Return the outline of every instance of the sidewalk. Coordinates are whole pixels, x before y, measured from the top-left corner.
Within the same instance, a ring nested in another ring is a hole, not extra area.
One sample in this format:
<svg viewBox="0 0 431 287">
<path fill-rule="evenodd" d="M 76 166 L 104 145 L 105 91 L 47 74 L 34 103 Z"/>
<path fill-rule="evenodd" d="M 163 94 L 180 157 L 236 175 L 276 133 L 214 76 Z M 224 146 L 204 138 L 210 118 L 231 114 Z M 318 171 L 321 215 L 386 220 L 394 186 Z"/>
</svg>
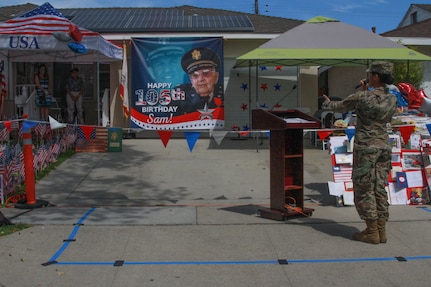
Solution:
<svg viewBox="0 0 431 287">
<path fill-rule="evenodd" d="M 282 222 L 259 218 L 258 209 L 269 206 L 269 153 L 267 140 L 260 146 L 254 139 L 242 140 L 224 139 L 220 147 L 211 139 L 199 139 L 191 153 L 185 139 L 171 139 L 166 149 L 160 140 L 138 139 L 123 140 L 123 153 L 78 153 L 36 184 L 36 197 L 47 201 L 56 206 L 32 210 L 14 209 L 1 209 L 14 222 L 36 224 L 31 228 L 0 238 L 0 286 L 281 286 L 410 286 L 424 286 L 428 284 L 428 272 L 431 266 L 431 248 L 428 241 L 431 236 L 431 210 L 429 205 L 420 208 L 413 206 L 391 206 L 387 244 L 371 245 L 351 240 L 351 235 L 364 227 L 353 207 L 335 207 L 335 199 L 328 195 L 326 182 L 332 178 L 329 153 L 306 145 L 304 162 L 305 206 L 315 209 L 312 217 L 295 217 Z"/>
</svg>

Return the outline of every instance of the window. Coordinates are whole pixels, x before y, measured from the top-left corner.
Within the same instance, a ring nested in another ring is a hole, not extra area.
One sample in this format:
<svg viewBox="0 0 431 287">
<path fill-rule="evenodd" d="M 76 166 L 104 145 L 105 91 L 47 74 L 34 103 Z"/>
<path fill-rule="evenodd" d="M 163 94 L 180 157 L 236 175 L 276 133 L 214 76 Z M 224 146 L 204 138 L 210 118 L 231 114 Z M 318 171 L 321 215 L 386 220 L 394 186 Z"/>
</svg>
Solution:
<svg viewBox="0 0 431 287">
<path fill-rule="evenodd" d="M 410 21 L 411 23 L 409 24 L 413 24 L 417 23 L 417 12 L 414 12 L 410 14 Z"/>
</svg>

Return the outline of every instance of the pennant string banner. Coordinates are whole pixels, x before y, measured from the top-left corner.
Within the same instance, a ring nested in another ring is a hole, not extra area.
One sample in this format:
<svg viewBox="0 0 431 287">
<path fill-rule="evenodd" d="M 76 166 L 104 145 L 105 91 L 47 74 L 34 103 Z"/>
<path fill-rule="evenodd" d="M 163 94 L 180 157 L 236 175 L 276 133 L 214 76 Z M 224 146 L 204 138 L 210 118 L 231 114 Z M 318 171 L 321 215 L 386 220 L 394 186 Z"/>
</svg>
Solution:
<svg viewBox="0 0 431 287">
<path fill-rule="evenodd" d="M 428 130 L 428 131 L 430 134 L 431 136 L 431 124 L 426 124 L 426 126 Z"/>
<path fill-rule="evenodd" d="M 189 147 L 190 152 L 192 152 L 193 149 L 195 144 L 197 141 L 200 135 L 200 132 L 186 132 L 184 133 Z"/>
<path fill-rule="evenodd" d="M 327 130 L 319 131 L 318 129 L 317 133 L 319 137 L 320 140 L 322 141 L 328 137 L 328 136 L 332 134 L 334 130 Z"/>
<path fill-rule="evenodd" d="M 22 131 L 25 132 L 29 129 L 31 129 L 39 124 L 37 123 L 39 122 L 30 121 L 26 121 L 28 120 L 24 121 L 22 128 Z"/>
<path fill-rule="evenodd" d="M 414 131 L 415 127 L 414 125 L 406 125 L 404 126 L 398 126 L 398 128 L 400 132 L 404 142 L 404 144 L 407 144 L 413 131 Z"/>
<path fill-rule="evenodd" d="M 89 140 L 93 131 L 96 128 L 92 126 L 85 126 L 81 125 L 83 126 L 79 126 L 84 134 L 86 138 L 86 140 Z"/>
<path fill-rule="evenodd" d="M 11 121 L 6 121 L 5 120 L 4 125 L 8 130 L 9 131 L 11 131 Z"/>
<path fill-rule="evenodd" d="M 169 141 L 173 133 L 173 131 L 162 131 L 161 130 L 157 131 L 157 132 L 165 147 L 166 148 Z"/>
<path fill-rule="evenodd" d="M 351 128 L 347 129 L 346 128 L 345 132 L 348 137 L 348 138 L 349 143 L 355 134 L 355 129 L 349 129 Z"/>
<path fill-rule="evenodd" d="M 212 136 L 218 145 L 220 145 L 222 141 L 225 137 L 228 132 L 229 131 L 214 131 L 213 129 L 212 134 Z"/>
</svg>

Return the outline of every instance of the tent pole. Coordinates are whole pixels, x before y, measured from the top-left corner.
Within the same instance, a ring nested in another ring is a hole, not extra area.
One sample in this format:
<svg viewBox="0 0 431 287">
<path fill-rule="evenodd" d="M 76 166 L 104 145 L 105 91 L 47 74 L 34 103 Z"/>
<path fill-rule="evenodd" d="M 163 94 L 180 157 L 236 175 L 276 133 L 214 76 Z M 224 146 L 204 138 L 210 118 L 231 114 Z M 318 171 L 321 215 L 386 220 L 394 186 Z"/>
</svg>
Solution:
<svg viewBox="0 0 431 287">
<path fill-rule="evenodd" d="M 251 120 L 252 110 L 251 105 L 252 101 L 251 88 L 251 60 L 249 60 L 249 67 L 248 79 L 249 87 L 250 87 L 248 92 L 249 100 L 249 108 L 250 106 L 249 113 L 249 126 L 251 129 Z"/>
<path fill-rule="evenodd" d="M 258 60 L 256 60 L 256 67 L 255 65 L 256 73 L 255 89 L 256 95 L 256 107 L 260 106 L 259 105 L 258 89 Z"/>
<path fill-rule="evenodd" d="M 100 75 L 99 54 L 98 52 L 97 57 L 97 73 L 96 77 L 97 85 L 97 125 L 100 126 L 100 120 L 101 116 L 100 109 Z"/>
</svg>

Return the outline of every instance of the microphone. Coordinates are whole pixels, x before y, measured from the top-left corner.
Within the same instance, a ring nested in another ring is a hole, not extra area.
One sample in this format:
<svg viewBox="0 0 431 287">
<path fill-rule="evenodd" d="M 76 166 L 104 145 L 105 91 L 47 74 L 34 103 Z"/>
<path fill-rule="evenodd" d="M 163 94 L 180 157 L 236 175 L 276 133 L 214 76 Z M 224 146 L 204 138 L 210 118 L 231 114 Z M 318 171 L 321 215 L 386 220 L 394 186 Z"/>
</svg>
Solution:
<svg viewBox="0 0 431 287">
<path fill-rule="evenodd" d="M 363 84 L 358 84 L 357 87 L 356 85 L 354 89 L 357 89 L 361 87 L 362 85 Z M 365 79 L 364 81 L 366 85 L 367 84 L 369 83 L 369 79 Z"/>
</svg>

